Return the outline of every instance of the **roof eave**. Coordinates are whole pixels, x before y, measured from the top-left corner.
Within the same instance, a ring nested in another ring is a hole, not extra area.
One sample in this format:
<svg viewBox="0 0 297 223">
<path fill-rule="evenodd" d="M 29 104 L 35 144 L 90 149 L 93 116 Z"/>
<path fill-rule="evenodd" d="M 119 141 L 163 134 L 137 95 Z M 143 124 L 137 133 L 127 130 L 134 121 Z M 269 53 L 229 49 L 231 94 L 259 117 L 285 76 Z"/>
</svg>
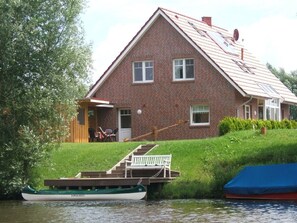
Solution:
<svg viewBox="0 0 297 223">
<path fill-rule="evenodd" d="M 110 103 L 110 102 L 106 100 L 95 98 L 82 98 L 84 99 L 79 99 L 78 102 L 81 103 L 90 103 L 94 104 L 109 105 Z"/>
</svg>

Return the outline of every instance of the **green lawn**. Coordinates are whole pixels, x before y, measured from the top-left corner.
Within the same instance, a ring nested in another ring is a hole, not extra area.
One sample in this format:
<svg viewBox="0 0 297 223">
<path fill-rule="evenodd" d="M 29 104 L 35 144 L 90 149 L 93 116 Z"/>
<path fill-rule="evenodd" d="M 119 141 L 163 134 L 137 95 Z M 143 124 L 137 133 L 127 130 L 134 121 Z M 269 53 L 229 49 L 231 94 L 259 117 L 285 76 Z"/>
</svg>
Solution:
<svg viewBox="0 0 297 223">
<path fill-rule="evenodd" d="M 156 142 L 159 146 L 150 154 L 172 154 L 172 169 L 180 171 L 181 176 L 174 181 L 163 188 L 162 197 L 171 199 L 180 198 L 218 198 L 223 196 L 223 185 L 228 181 L 241 169 L 246 165 L 252 165 L 274 163 L 284 163 L 297 162 L 297 130 L 269 130 L 266 135 L 262 135 L 257 131 L 242 131 L 231 133 L 221 137 L 198 140 L 188 140 L 162 141 Z M 41 188 L 43 179 L 48 178 L 68 177 L 75 176 L 78 172 L 88 170 L 108 170 L 127 154 L 139 145 L 148 142 L 129 142 L 125 143 L 101 143 L 73 144 L 67 143 L 63 144 L 61 148 L 52 153 L 52 166 L 46 165 L 38 169 L 42 174 L 42 178 L 38 182 Z"/>
</svg>

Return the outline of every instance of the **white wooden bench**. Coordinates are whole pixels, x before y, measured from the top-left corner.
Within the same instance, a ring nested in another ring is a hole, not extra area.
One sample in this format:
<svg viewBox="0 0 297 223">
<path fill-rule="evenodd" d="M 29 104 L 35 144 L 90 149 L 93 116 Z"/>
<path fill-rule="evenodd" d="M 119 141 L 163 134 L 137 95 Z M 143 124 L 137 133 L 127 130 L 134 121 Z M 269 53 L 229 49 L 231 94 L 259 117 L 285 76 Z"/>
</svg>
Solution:
<svg viewBox="0 0 297 223">
<path fill-rule="evenodd" d="M 164 177 L 166 177 L 166 170 L 170 171 L 169 172 L 169 177 L 171 177 L 170 167 L 171 165 L 171 161 L 172 155 L 136 155 L 132 154 L 131 162 L 130 160 L 126 160 L 125 167 L 125 178 L 127 178 L 127 171 L 130 170 L 130 175 L 132 178 L 132 170 L 136 170 L 137 169 L 139 170 L 144 169 L 142 170 L 151 169 L 164 169 Z"/>
</svg>

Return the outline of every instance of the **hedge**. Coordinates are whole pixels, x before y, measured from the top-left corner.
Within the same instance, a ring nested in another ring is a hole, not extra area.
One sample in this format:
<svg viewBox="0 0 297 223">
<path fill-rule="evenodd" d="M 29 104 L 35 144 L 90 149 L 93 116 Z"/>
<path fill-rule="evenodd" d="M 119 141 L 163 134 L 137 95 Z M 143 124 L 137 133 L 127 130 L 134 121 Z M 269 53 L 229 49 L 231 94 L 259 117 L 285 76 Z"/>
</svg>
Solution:
<svg viewBox="0 0 297 223">
<path fill-rule="evenodd" d="M 268 129 L 296 129 L 297 127 L 297 123 L 295 120 L 291 120 L 285 119 L 281 121 L 267 120 L 265 120 L 243 119 L 234 117 L 225 117 L 224 119 L 220 121 L 219 126 L 219 134 L 220 136 L 233 131 L 247 130 L 256 129 L 262 129 L 260 128 L 265 127 Z"/>
</svg>

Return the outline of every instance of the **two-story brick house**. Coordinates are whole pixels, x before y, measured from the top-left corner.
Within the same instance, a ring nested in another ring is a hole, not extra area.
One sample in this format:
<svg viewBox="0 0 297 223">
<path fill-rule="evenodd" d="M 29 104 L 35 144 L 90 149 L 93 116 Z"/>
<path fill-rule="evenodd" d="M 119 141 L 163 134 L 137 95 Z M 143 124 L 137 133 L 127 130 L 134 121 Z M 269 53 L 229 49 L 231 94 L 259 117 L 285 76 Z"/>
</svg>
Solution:
<svg viewBox="0 0 297 223">
<path fill-rule="evenodd" d="M 238 30 L 231 34 L 226 30 L 212 25 L 210 17 L 203 17 L 201 21 L 164 9 L 158 8 L 145 24 L 90 90 L 86 95 L 86 99 L 100 98 L 108 103 L 89 106 L 89 126 L 96 128 L 100 125 L 104 128 L 119 128 L 118 140 L 138 136 L 150 131 L 153 125 L 159 128 L 174 124 L 179 120 L 190 120 L 187 124 L 165 131 L 158 135 L 158 139 L 184 139 L 209 137 L 218 135 L 218 123 L 226 116 L 234 116 L 243 118 L 280 120 L 284 118 L 289 118 L 289 104 L 297 104 L 297 97 L 288 89 L 238 41 Z"/>
</svg>

